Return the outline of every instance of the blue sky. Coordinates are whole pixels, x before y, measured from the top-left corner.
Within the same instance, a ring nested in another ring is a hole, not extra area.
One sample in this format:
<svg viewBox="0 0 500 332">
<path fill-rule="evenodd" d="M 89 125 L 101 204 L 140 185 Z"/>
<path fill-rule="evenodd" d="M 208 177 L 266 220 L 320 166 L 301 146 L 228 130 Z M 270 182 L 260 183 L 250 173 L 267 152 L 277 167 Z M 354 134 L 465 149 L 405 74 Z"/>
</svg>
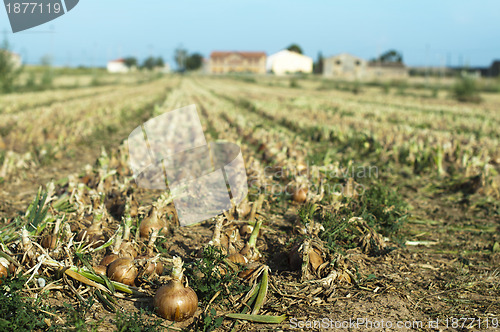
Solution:
<svg viewBox="0 0 500 332">
<path fill-rule="evenodd" d="M 463 0 L 416 1 L 386 0 L 318 1 L 278 0 L 185 0 L 181 1 L 95 0 L 81 0 L 75 8 L 60 18 L 29 30 L 12 34 L 5 9 L 0 7 L 0 31 L 5 31 L 13 50 L 21 54 L 27 63 L 38 63 L 43 55 L 52 54 L 55 65 L 95 65 L 104 66 L 107 60 L 129 55 L 137 57 L 141 60 L 151 54 L 162 57 L 173 65 L 173 50 L 181 45 L 191 52 L 199 52 L 206 56 L 213 50 L 241 50 L 264 51 L 270 54 L 297 42 L 306 54 L 315 58 L 320 50 L 326 56 L 347 52 L 369 59 L 390 48 L 395 48 L 403 53 L 404 61 L 409 65 L 453 65 L 488 66 L 494 58 L 500 59 L 500 1 L 494 0 L 467 1 Z"/>
</svg>

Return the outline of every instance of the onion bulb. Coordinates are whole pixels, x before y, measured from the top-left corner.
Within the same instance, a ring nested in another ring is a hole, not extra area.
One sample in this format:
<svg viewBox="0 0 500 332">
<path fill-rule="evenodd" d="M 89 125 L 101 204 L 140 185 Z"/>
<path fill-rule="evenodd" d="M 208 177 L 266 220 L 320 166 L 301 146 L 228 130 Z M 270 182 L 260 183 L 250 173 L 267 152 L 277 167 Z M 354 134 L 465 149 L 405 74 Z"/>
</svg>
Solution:
<svg viewBox="0 0 500 332">
<path fill-rule="evenodd" d="M 253 226 L 252 226 L 248 224 L 244 224 L 240 227 L 239 231 L 241 236 L 245 236 L 250 235 L 253 231 Z"/>
<path fill-rule="evenodd" d="M 154 205 L 150 213 L 141 223 L 139 229 L 141 239 L 142 238 L 149 238 L 151 233 L 155 231 L 161 234 L 167 234 L 167 226 L 163 219 L 158 216 L 158 208 Z"/>
<path fill-rule="evenodd" d="M 242 219 L 243 218 L 244 218 L 250 214 L 252 208 L 248 201 L 244 201 L 240 203 L 236 210 L 238 214 L 238 217 Z"/>
<path fill-rule="evenodd" d="M 10 264 L 8 260 L 2 257 L 0 257 L 0 283 L 1 285 L 2 281 L 1 279 L 7 277 L 9 273 L 9 266 Z"/>
<path fill-rule="evenodd" d="M 300 242 L 293 247 L 289 253 L 289 263 L 292 270 L 300 270 L 302 263 L 302 254 L 299 250 L 300 246 Z M 309 265 L 314 273 L 320 265 L 324 263 L 320 250 L 315 248 L 309 251 Z"/>
<path fill-rule="evenodd" d="M 154 306 L 161 317 L 171 321 L 181 322 L 193 316 L 197 309 L 198 305 L 198 298 L 195 292 L 190 287 L 186 287 L 178 280 L 172 279 L 167 284 L 162 286 L 156 293 L 154 300 Z"/>
<path fill-rule="evenodd" d="M 248 259 L 240 253 L 235 253 L 233 254 L 232 254 L 227 257 L 231 262 L 244 265 L 244 264 L 248 263 Z"/>
<path fill-rule="evenodd" d="M 145 261 L 144 265 L 143 263 L 143 268 L 140 274 L 141 276 L 145 276 L 146 277 L 155 275 L 161 276 L 163 272 L 164 268 L 163 263 L 162 263 L 158 261 L 147 261 L 147 260 L 152 258 L 146 255 L 142 255 L 144 256 L 137 256 L 136 259 L 138 261 Z"/>
<path fill-rule="evenodd" d="M 251 262 L 245 266 L 246 268 L 247 269 L 240 272 L 239 271 L 238 277 L 239 277 L 246 280 L 250 279 L 250 278 L 253 274 L 260 266 L 260 264 L 256 262 Z"/>
<path fill-rule="evenodd" d="M 44 248 L 52 250 L 56 248 L 57 244 L 57 237 L 54 235 L 47 235 L 43 237 L 41 241 L 41 246 Z"/>
<path fill-rule="evenodd" d="M 292 198 L 294 202 L 301 203 L 305 202 L 307 199 L 308 188 L 304 187 L 300 188 L 297 188 L 293 191 Z"/>
<path fill-rule="evenodd" d="M 314 248 L 314 249 L 309 252 L 309 263 L 312 268 L 313 271 L 316 271 L 319 267 L 320 265 L 324 263 L 323 259 L 319 250 Z"/>
<path fill-rule="evenodd" d="M 119 256 L 115 254 L 109 254 L 105 256 L 104 256 L 99 265 L 107 267 L 111 263 L 119 258 Z"/>
<path fill-rule="evenodd" d="M 183 274 L 183 263 L 181 257 L 174 257 L 173 262 L 172 279 L 165 285 L 159 288 L 154 297 L 154 306 L 157 313 L 162 317 L 171 321 L 181 322 L 193 316 L 197 309 L 198 305 L 198 298 L 195 292 L 189 287 L 184 286 L 182 282 Z"/>
<path fill-rule="evenodd" d="M 106 275 L 107 270 L 106 266 L 100 265 L 96 266 L 93 267 L 93 268 L 95 272 L 99 275 Z"/>
<path fill-rule="evenodd" d="M 133 260 L 128 258 L 119 258 L 108 265 L 107 270 L 107 276 L 112 280 L 125 284 L 133 286 L 138 273 L 138 270 L 134 264 Z"/>
<path fill-rule="evenodd" d="M 118 255 L 121 257 L 133 259 L 138 255 L 137 251 L 134 246 L 133 243 L 129 242 L 122 242 L 118 251 Z"/>
</svg>

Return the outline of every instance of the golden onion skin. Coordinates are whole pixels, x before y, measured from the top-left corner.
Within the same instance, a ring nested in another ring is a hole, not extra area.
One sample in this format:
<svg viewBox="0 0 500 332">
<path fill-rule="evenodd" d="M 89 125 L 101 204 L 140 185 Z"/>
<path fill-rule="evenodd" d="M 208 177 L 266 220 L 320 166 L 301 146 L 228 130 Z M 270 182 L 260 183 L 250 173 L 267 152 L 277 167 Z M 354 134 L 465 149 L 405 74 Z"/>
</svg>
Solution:
<svg viewBox="0 0 500 332">
<path fill-rule="evenodd" d="M 119 258 L 108 265 L 107 270 L 107 276 L 112 280 L 126 284 L 131 286 L 135 286 L 135 279 L 138 273 L 138 270 L 134 263 L 132 259 L 126 258 Z"/>
<path fill-rule="evenodd" d="M 320 265 L 324 263 L 320 250 L 314 249 L 310 251 L 309 256 L 309 264 L 312 268 L 313 271 L 316 271 L 319 267 Z"/>
<path fill-rule="evenodd" d="M 1 279 L 7 277 L 8 275 L 8 269 L 2 265 L 0 263 L 0 283 L 1 285 L 2 281 Z"/>
<path fill-rule="evenodd" d="M 155 274 L 159 276 L 163 275 L 164 268 L 163 263 L 159 261 L 155 262 L 148 262 L 145 264 L 141 273 L 141 276 L 145 276 L 147 277 L 151 276 Z M 150 257 L 146 255 L 136 256 L 136 260 L 146 260 L 150 258 Z"/>
<path fill-rule="evenodd" d="M 302 253 L 299 252 L 300 243 L 296 243 L 292 248 L 289 253 L 289 263 L 292 270 L 300 270 L 302 263 Z M 312 269 L 312 271 L 316 271 L 320 265 L 324 263 L 321 253 L 318 249 L 315 248 L 309 251 L 309 264 Z"/>
<path fill-rule="evenodd" d="M 41 241 L 41 244 L 43 248 L 52 250 L 56 248 L 57 244 L 57 237 L 53 235 L 47 235 L 43 237 Z"/>
<path fill-rule="evenodd" d="M 123 242 L 120 247 L 118 253 L 120 257 L 128 258 L 133 259 L 138 255 L 137 251 L 134 247 L 134 245 L 130 242 Z"/>
<path fill-rule="evenodd" d="M 196 311 L 198 306 L 198 298 L 195 292 L 189 287 L 185 287 L 179 280 L 170 280 L 167 284 L 159 288 L 154 298 L 154 307 L 159 316 L 171 321 L 181 322 L 192 317 Z"/>
<path fill-rule="evenodd" d="M 244 264 L 248 263 L 248 259 L 240 253 L 236 253 L 232 254 L 227 257 L 231 262 L 240 264 L 244 265 Z"/>
<path fill-rule="evenodd" d="M 9 272 L 9 267 L 11 264 L 4 258 L 0 257 L 0 285 L 2 282 L 1 278 L 5 278 L 8 276 Z"/>
<path fill-rule="evenodd" d="M 141 221 L 139 228 L 140 238 L 149 238 L 150 234 L 154 231 L 156 231 L 160 234 L 168 234 L 167 225 L 161 218 L 158 214 L 157 208 L 153 208 L 150 215 Z"/>
<path fill-rule="evenodd" d="M 308 188 L 297 188 L 293 193 L 293 194 L 292 198 L 294 202 L 301 203 L 305 202 L 307 199 Z"/>
<path fill-rule="evenodd" d="M 115 254 L 109 254 L 105 256 L 104 256 L 100 263 L 100 265 L 107 267 L 111 263 L 119 258 L 119 256 Z"/>
<path fill-rule="evenodd" d="M 94 271 L 99 275 L 106 275 L 107 270 L 106 266 L 100 265 L 98 265 L 93 267 Z"/>
</svg>

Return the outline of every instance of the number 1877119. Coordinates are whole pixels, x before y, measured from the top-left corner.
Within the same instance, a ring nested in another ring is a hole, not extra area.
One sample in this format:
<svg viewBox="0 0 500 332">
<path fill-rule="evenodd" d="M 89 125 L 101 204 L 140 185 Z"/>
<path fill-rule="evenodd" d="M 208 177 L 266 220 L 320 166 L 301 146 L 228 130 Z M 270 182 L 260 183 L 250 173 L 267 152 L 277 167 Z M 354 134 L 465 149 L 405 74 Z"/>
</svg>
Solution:
<svg viewBox="0 0 500 332">
<path fill-rule="evenodd" d="M 6 7 L 8 14 L 15 13 L 13 14 L 18 14 L 49 13 L 53 13 L 58 14 L 62 9 L 60 3 L 50 3 L 46 4 L 31 2 L 17 2 L 12 4 L 7 2 Z"/>
</svg>

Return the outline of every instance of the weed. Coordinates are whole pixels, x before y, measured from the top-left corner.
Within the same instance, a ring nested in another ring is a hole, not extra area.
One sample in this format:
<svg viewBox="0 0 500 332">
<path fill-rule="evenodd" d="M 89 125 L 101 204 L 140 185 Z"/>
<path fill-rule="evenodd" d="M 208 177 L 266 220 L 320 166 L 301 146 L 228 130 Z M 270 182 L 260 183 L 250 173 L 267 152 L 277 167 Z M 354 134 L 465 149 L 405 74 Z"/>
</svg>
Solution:
<svg viewBox="0 0 500 332">
<path fill-rule="evenodd" d="M 0 287 L 0 331 L 22 331 L 45 330 L 49 328 L 46 321 L 51 317 L 39 309 L 49 312 L 51 309 L 41 303 L 42 297 L 35 299 L 24 297 L 21 293 L 25 288 L 24 284 L 26 280 L 24 276 L 20 275 L 12 279 L 8 279 L 2 280 Z"/>
<path fill-rule="evenodd" d="M 372 227 L 376 231 L 387 236 L 397 236 L 400 229 L 408 217 L 408 207 L 405 201 L 401 199 L 397 192 L 386 186 L 378 182 L 374 182 L 366 185 L 366 190 L 359 197 L 355 199 L 343 197 L 341 202 L 342 206 L 337 210 L 333 211 L 317 211 L 312 214 L 305 211 L 299 212 L 299 216 L 302 220 L 308 215 L 316 221 L 321 223 L 326 230 L 320 235 L 322 239 L 326 241 L 330 249 L 335 250 L 339 248 L 347 249 L 355 247 L 359 244 L 354 240 L 359 238 L 360 232 L 357 224 L 348 222 L 353 217 L 360 217 L 366 221 L 368 226 Z"/>
<path fill-rule="evenodd" d="M 299 88 L 300 86 L 298 82 L 295 78 L 291 78 L 293 79 L 290 79 L 289 86 L 291 88 Z"/>
<path fill-rule="evenodd" d="M 212 303 L 220 303 L 231 294 L 240 294 L 249 290 L 249 286 L 241 282 L 237 277 L 238 271 L 233 271 L 225 261 L 226 256 L 222 254 L 221 250 L 213 246 L 209 246 L 204 248 L 201 260 L 197 260 L 187 265 L 186 275 L 190 281 L 190 285 L 197 294 L 202 303 L 207 304 L 213 298 L 216 293 L 220 291 L 219 295 Z"/>
<path fill-rule="evenodd" d="M 461 102 L 467 102 L 480 103 L 481 99 L 479 95 L 479 90 L 476 81 L 471 77 L 467 75 L 461 75 L 454 84 L 452 89 L 453 95 L 455 99 Z"/>
<path fill-rule="evenodd" d="M 149 316 L 145 310 L 141 308 L 139 312 L 135 312 L 132 314 L 119 311 L 116 315 L 115 320 L 116 331 L 121 332 L 150 332 L 161 331 L 160 325 L 164 322 L 160 319 L 155 319 L 149 320 L 145 316 Z"/>
<path fill-rule="evenodd" d="M 97 328 L 100 322 L 95 322 L 90 324 L 86 323 L 85 318 L 87 314 L 92 307 L 94 303 L 94 298 L 90 297 L 84 302 L 80 302 L 76 308 L 69 304 L 64 303 L 64 307 L 66 311 L 66 321 L 64 325 L 65 327 L 70 328 L 74 331 L 80 332 L 93 331 L 97 331 Z"/>
<path fill-rule="evenodd" d="M 401 227 L 408 217 L 408 205 L 396 191 L 380 183 L 375 183 L 370 185 L 360 199 L 358 204 L 354 200 L 350 205 L 357 208 L 356 212 L 372 226 L 378 231 L 385 235 L 390 235 L 399 231 Z"/>
<path fill-rule="evenodd" d="M 219 317 L 216 316 L 216 310 L 213 308 L 211 308 L 205 312 L 203 312 L 200 318 L 200 319 L 195 322 L 194 327 L 197 331 L 201 331 L 206 332 L 212 331 L 222 326 L 222 324 L 224 317 L 221 316 Z"/>
</svg>

